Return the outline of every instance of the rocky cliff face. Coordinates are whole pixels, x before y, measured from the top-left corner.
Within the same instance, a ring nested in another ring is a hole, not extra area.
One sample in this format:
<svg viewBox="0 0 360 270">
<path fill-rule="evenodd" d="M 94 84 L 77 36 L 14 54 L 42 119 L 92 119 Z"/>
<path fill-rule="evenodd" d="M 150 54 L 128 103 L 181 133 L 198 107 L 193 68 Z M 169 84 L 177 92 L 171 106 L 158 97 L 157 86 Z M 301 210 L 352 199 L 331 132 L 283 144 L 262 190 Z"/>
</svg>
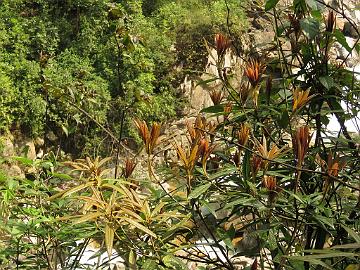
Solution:
<svg viewBox="0 0 360 270">
<path fill-rule="evenodd" d="M 250 28 L 247 35 L 243 37 L 243 48 L 240 50 L 260 57 L 267 53 L 266 57 L 269 59 L 277 57 L 277 48 L 274 42 L 274 31 L 272 18 L 260 8 L 252 7 L 247 12 Z M 218 89 L 222 86 L 218 80 L 207 84 L 197 84 L 201 81 L 205 81 L 218 76 L 218 71 L 216 65 L 217 57 L 216 50 L 214 48 L 209 55 L 207 64 L 204 68 L 204 74 L 194 82 L 187 76 L 181 85 L 180 90 L 188 99 L 190 105 L 187 112 L 188 115 L 193 115 L 197 113 L 205 107 L 212 105 L 212 103 L 209 92 L 214 89 Z M 359 2 L 355 0 L 326 0 L 321 8 L 330 7 L 343 11 L 336 16 L 336 27 L 344 33 L 347 42 L 352 49 L 359 40 L 359 35 L 355 28 L 359 30 L 360 20 L 360 11 Z M 348 68 L 354 69 L 355 72 L 360 72 L 360 56 L 355 50 L 349 55 L 348 51 L 340 44 L 337 42 L 331 56 L 333 61 L 345 61 Z M 243 60 L 232 51 L 228 50 L 226 54 L 223 69 L 227 69 L 236 74 L 235 78 L 241 81 Z M 279 1 L 279 5 L 291 5 L 290 1 Z M 283 44 L 291 54 L 291 43 Z"/>
<path fill-rule="evenodd" d="M 195 80 L 191 80 L 187 75 L 184 80 L 184 82 L 179 86 L 180 90 L 183 94 L 188 100 L 189 106 L 186 110 L 188 116 L 195 116 L 204 108 L 214 105 L 210 97 L 210 91 L 217 90 L 221 89 L 222 85 L 220 80 L 216 80 L 219 76 L 217 66 L 218 56 L 216 51 L 213 47 L 208 56 L 208 60 L 206 65 L 204 68 L 204 74 Z M 224 57 L 223 65 L 221 70 L 226 70 L 227 72 L 236 73 L 236 78 L 239 78 L 241 74 L 240 69 L 243 62 L 241 58 L 237 57 L 235 53 L 228 49 Z M 207 83 L 201 83 L 207 81 L 211 81 Z M 234 82 L 236 86 L 236 82 Z"/>
<path fill-rule="evenodd" d="M 9 134 L 6 136 L 0 137 L 0 169 L 8 175 L 8 176 L 20 178 L 25 178 L 25 174 L 29 172 L 29 169 L 26 169 L 17 162 L 13 157 L 19 156 L 24 157 L 30 160 L 34 160 L 43 156 L 43 149 L 44 141 L 40 138 L 34 139 L 30 139 L 25 137 L 20 134 L 13 135 Z"/>
<path fill-rule="evenodd" d="M 247 52 L 239 58 L 233 50 L 227 50 L 223 68 L 234 74 L 233 85 L 240 85 L 243 72 L 242 68 L 244 63 L 242 58 L 249 54 L 258 57 L 264 57 L 269 60 L 278 58 L 278 49 L 274 40 L 275 35 L 273 27 L 274 23 L 270 15 L 264 12 L 263 8 L 252 6 L 247 12 L 250 28 L 247 35 L 243 37 L 241 51 Z M 199 84 L 199 82 L 209 80 L 219 75 L 216 65 L 217 57 L 216 50 L 212 49 L 211 53 L 209 53 L 207 65 L 204 68 L 204 74 L 194 82 L 187 76 L 180 87 L 180 91 L 187 97 L 190 106 L 186 109 L 185 118 L 190 116 L 191 120 L 196 115 L 204 108 L 213 105 L 209 93 L 213 90 L 221 89 L 221 84 L 219 79 L 206 84 Z M 318 3 L 320 8 L 328 10 L 332 8 L 339 11 L 336 15 L 336 28 L 343 33 L 350 48 L 354 48 L 355 46 L 359 41 L 360 9 L 360 2 L 356 0 L 325 0 L 322 5 Z M 345 64 L 346 68 L 353 71 L 356 78 L 360 79 L 360 54 L 354 49 L 351 54 L 341 43 L 336 42 L 334 47 L 330 53 L 332 63 Z M 291 54 L 291 43 L 285 40 L 282 45 L 285 49 L 285 53 Z M 286 5 L 291 5 L 292 1 L 283 0 L 278 3 L 280 7 Z M 293 68 L 292 72 L 296 77 L 299 69 Z M 335 130 L 340 129 L 332 124 L 328 127 Z M 275 77 L 280 74 L 276 74 L 271 74 Z M 181 129 L 182 122 L 178 125 Z M 350 130 L 356 130 L 349 126 Z"/>
</svg>

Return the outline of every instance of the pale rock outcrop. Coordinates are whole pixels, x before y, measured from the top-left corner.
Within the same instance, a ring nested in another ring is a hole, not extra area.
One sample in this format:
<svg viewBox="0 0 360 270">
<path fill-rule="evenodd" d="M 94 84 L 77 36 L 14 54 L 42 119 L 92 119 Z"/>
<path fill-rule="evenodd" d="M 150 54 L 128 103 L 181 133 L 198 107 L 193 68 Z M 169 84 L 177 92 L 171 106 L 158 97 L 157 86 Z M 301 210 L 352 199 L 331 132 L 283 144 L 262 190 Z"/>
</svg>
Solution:
<svg viewBox="0 0 360 270">
<path fill-rule="evenodd" d="M 8 158 L 15 155 L 15 150 L 14 145 L 12 141 L 9 137 L 5 137 L 1 139 L 0 144 L 2 146 L 2 150 L 0 154 L 1 157 Z"/>
<path fill-rule="evenodd" d="M 6 171 L 7 175 L 12 177 L 24 179 L 25 178 L 25 174 L 24 173 L 20 167 L 16 165 L 10 165 Z"/>
</svg>

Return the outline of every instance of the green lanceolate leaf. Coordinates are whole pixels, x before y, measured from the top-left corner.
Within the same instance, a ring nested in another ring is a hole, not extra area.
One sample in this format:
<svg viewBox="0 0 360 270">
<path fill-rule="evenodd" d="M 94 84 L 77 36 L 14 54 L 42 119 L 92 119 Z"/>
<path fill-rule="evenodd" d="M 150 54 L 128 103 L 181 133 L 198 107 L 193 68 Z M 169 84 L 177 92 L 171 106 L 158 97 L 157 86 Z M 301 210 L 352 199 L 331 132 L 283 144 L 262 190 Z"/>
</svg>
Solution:
<svg viewBox="0 0 360 270">
<path fill-rule="evenodd" d="M 205 80 L 201 80 L 197 83 L 195 87 L 201 85 L 206 85 L 219 79 L 216 77 L 213 78 Z"/>
<path fill-rule="evenodd" d="M 286 257 L 290 260 L 300 261 L 304 261 L 308 262 L 312 265 L 319 265 L 323 267 L 324 267 L 324 269 L 334 270 L 334 268 L 333 268 L 319 259 L 316 259 L 312 257 L 310 255 L 308 256 L 284 256 Z"/>
<path fill-rule="evenodd" d="M 290 120 L 289 115 L 287 110 L 283 110 L 278 120 L 278 125 L 279 123 L 280 128 L 286 128 L 288 125 Z"/>
<path fill-rule="evenodd" d="M 106 223 L 105 228 L 105 244 L 109 258 L 110 256 L 111 258 L 113 245 L 114 235 L 114 229 L 110 224 Z"/>
<path fill-rule="evenodd" d="M 270 9 L 274 8 L 279 1 L 280 0 L 267 0 L 265 4 L 265 11 L 269 11 Z"/>
<path fill-rule="evenodd" d="M 19 162 L 24 165 L 33 165 L 34 161 L 31 159 L 23 157 L 18 156 L 14 156 L 13 159 Z"/>
<path fill-rule="evenodd" d="M 169 268 L 167 269 L 180 270 L 188 270 L 188 269 L 185 263 L 179 259 L 171 255 L 166 255 L 163 259 L 163 263 Z"/>
<path fill-rule="evenodd" d="M 203 109 L 202 108 L 201 112 L 208 113 L 223 113 L 224 111 L 224 106 L 220 104 L 220 105 L 211 106 Z"/>
<path fill-rule="evenodd" d="M 189 195 L 188 200 L 197 198 L 208 190 L 212 184 L 211 183 L 207 183 L 194 189 Z"/>
<path fill-rule="evenodd" d="M 360 235 L 354 231 L 350 228 L 344 225 L 341 225 L 348 233 L 356 242 L 357 243 L 359 244 L 360 242 Z"/>
<path fill-rule="evenodd" d="M 302 29 L 306 37 L 310 39 L 314 39 L 319 33 L 320 25 L 319 21 L 313 18 L 305 18 L 300 21 L 301 30 Z"/>
<path fill-rule="evenodd" d="M 74 224 L 78 224 L 93 220 L 95 220 L 100 216 L 104 214 L 100 212 L 92 212 L 94 213 L 89 213 L 84 215 L 78 219 L 74 221 Z"/>
<path fill-rule="evenodd" d="M 349 52 L 351 52 L 352 49 L 351 48 L 348 44 L 345 36 L 344 35 L 339 29 L 335 29 L 333 33 L 333 34 L 338 42 Z"/>
<path fill-rule="evenodd" d="M 358 264 L 352 264 L 348 265 L 345 269 L 346 270 L 360 270 L 360 265 Z"/>
<path fill-rule="evenodd" d="M 243 176 L 245 181 L 249 181 L 250 179 L 250 174 L 251 170 L 250 165 L 250 151 L 246 150 L 245 151 L 245 152 L 242 164 L 242 170 Z"/>
<path fill-rule="evenodd" d="M 327 89 L 329 90 L 330 89 L 334 86 L 334 82 L 333 78 L 332 78 L 329 76 L 321 76 L 323 77 L 319 77 L 319 80 L 322 85 Z"/>
<path fill-rule="evenodd" d="M 142 268 L 144 270 L 152 270 L 157 269 L 158 265 L 159 264 L 155 261 L 150 259 L 148 259 L 143 263 Z"/>
<path fill-rule="evenodd" d="M 307 0 L 305 1 L 307 5 L 307 6 L 311 8 L 313 10 L 317 10 L 318 8 L 317 1 L 313 0 Z"/>
<path fill-rule="evenodd" d="M 56 172 L 52 173 L 52 176 L 58 178 L 65 180 L 71 180 L 72 178 L 70 175 L 61 173 L 54 173 Z"/>
<path fill-rule="evenodd" d="M 130 218 L 124 217 L 120 218 L 124 220 L 138 229 L 155 238 L 156 238 L 156 234 L 154 233 L 143 225 L 134 220 Z"/>
<path fill-rule="evenodd" d="M 136 260 L 136 254 L 132 249 L 129 253 L 129 257 L 128 261 L 129 261 L 130 270 L 135 270 L 137 269 Z"/>
</svg>

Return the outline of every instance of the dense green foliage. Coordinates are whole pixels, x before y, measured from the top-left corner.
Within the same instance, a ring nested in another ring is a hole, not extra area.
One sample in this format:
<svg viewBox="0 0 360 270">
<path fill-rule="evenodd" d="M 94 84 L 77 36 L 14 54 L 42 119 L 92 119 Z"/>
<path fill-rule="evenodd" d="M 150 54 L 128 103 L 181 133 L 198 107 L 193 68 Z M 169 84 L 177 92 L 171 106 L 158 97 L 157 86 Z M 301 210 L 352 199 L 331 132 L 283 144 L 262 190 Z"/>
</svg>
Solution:
<svg viewBox="0 0 360 270">
<path fill-rule="evenodd" d="M 74 205 L 70 208 L 62 201 L 58 203 L 48 204 L 48 192 L 54 192 L 53 188 L 64 180 L 70 178 L 56 177 L 51 173 L 58 167 L 54 156 L 50 153 L 49 158 L 45 161 L 38 161 L 34 162 L 22 159 L 22 161 L 36 169 L 36 174 L 28 179 L 20 181 L 16 179 L 10 179 L 4 174 L 0 174 L 0 179 L 2 187 L 1 216 L 3 222 L 0 226 L 1 233 L 0 256 L 1 264 L 0 269 L 14 269 L 15 267 L 11 260 L 23 260 L 18 269 L 52 269 L 49 262 L 51 261 L 57 264 L 73 254 L 77 254 L 79 248 L 75 241 L 89 237 L 94 236 L 95 232 L 94 226 L 77 226 L 73 224 L 62 222 L 58 222 L 55 218 L 65 213 L 71 214 L 78 206 Z M 71 262 L 68 261 L 66 265 L 68 270 L 71 266 Z"/>
<path fill-rule="evenodd" d="M 175 90 L 183 78 L 184 71 L 174 68 L 181 65 L 184 70 L 191 68 L 201 69 L 205 60 L 202 37 L 208 38 L 221 28 L 225 29 L 227 13 L 223 1 L 210 1 L 205 4 L 198 1 L 166 1 L 158 2 L 133 0 L 120 2 L 107 0 L 95 1 L 76 1 L 24 0 L 14 1 L 2 1 L 0 6 L 1 42 L 0 46 L 1 88 L 1 109 L 0 128 L 2 132 L 19 128 L 29 136 L 42 136 L 51 131 L 58 135 L 58 140 L 64 149 L 74 154 L 85 153 L 100 142 L 105 134 L 93 121 L 94 120 L 110 129 L 119 137 L 122 112 L 126 110 L 124 136 L 128 136 L 131 127 L 127 124 L 129 118 L 137 117 L 153 121 L 164 120 L 175 115 L 175 109 L 181 102 Z M 236 1 L 229 1 L 234 14 L 234 31 L 244 22 L 240 6 L 236 6 Z M 90 113 L 92 120 L 76 107 Z"/>
</svg>

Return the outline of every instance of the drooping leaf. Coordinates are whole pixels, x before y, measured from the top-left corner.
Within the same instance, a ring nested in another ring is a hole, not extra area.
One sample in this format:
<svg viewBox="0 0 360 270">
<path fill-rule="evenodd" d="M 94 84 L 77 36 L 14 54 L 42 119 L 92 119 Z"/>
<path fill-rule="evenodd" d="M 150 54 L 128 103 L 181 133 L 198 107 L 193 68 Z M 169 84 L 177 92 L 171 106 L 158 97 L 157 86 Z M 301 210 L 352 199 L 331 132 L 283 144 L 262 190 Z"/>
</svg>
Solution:
<svg viewBox="0 0 360 270">
<path fill-rule="evenodd" d="M 309 256 L 284 256 L 286 257 L 290 260 L 304 261 L 308 262 L 313 265 L 319 265 L 325 268 L 325 269 L 334 270 L 334 268 L 333 268 L 319 259 L 312 258 L 309 254 Z"/>
<path fill-rule="evenodd" d="M 325 126 L 329 126 L 328 125 L 330 122 L 330 120 L 328 116 L 327 115 L 323 115 L 319 118 L 321 119 L 321 123 Z"/>
<path fill-rule="evenodd" d="M 214 207 L 204 200 L 201 200 L 201 205 L 210 213 L 216 218 L 217 218 L 217 215 L 215 210 Z"/>
<path fill-rule="evenodd" d="M 324 228 L 325 229 L 329 229 L 325 227 L 327 227 L 328 227 L 332 229 L 334 229 L 334 225 L 333 220 L 334 219 L 330 218 L 320 215 L 316 214 L 314 215 L 313 216 L 313 217 L 316 221 L 322 225 L 324 226 Z M 326 226 L 323 225 L 328 225 Z"/>
<path fill-rule="evenodd" d="M 166 255 L 163 259 L 163 263 L 169 268 L 167 269 L 180 270 L 188 270 L 188 269 L 185 263 L 181 260 L 171 255 Z"/>
<path fill-rule="evenodd" d="M 74 222 L 74 224 L 78 224 L 93 220 L 97 219 L 99 216 L 103 215 L 102 213 L 97 211 L 98 212 L 94 212 L 90 213 L 84 215 L 78 219 L 77 218 Z"/>
<path fill-rule="evenodd" d="M 49 201 L 52 201 L 63 196 L 63 194 L 67 191 L 62 191 L 58 192 L 48 198 Z"/>
<path fill-rule="evenodd" d="M 306 253 L 311 253 L 311 255 L 306 255 L 309 257 L 314 258 L 318 258 L 323 259 L 323 258 L 342 257 L 359 257 L 360 255 L 360 254 L 349 252 L 344 252 L 328 248 L 324 249 L 313 249 L 303 251 Z"/>
<path fill-rule="evenodd" d="M 342 224 L 341 226 L 345 229 L 350 236 L 359 244 L 360 242 L 360 235 L 354 231 L 350 228 Z"/>
<path fill-rule="evenodd" d="M 201 110 L 202 113 L 223 113 L 224 111 L 224 105 L 218 104 L 220 105 L 216 105 L 208 107 L 207 107 Z"/>
<path fill-rule="evenodd" d="M 232 240 L 234 237 L 235 231 L 233 226 L 231 226 L 231 228 L 227 231 L 224 232 L 223 230 L 217 230 L 217 234 L 220 238 L 231 251 L 234 251 L 234 246 L 232 242 Z"/>
<path fill-rule="evenodd" d="M 67 174 L 57 173 L 54 172 L 53 174 L 52 172 L 52 176 L 58 178 L 66 180 L 70 180 L 73 178 Z"/>
<path fill-rule="evenodd" d="M 61 127 L 63 131 L 66 136 L 67 138 L 69 134 L 68 128 L 66 126 L 62 125 L 61 126 Z"/>
<path fill-rule="evenodd" d="M 333 87 L 334 87 L 334 82 L 333 78 L 332 78 L 329 76 L 323 76 L 318 78 L 320 82 L 325 88 L 329 90 L 330 89 Z"/>
<path fill-rule="evenodd" d="M 308 7 L 309 7 L 313 10 L 317 10 L 318 8 L 317 2 L 314 0 L 305 0 L 306 3 Z"/>
<path fill-rule="evenodd" d="M 331 247 L 331 249 L 359 249 L 360 247 L 360 243 L 353 243 L 349 244 L 338 245 Z"/>
<path fill-rule="evenodd" d="M 279 127 L 284 129 L 285 128 L 288 126 L 290 120 L 288 112 L 286 109 L 284 109 L 281 114 L 279 118 L 278 117 L 278 121 Z"/>
<path fill-rule="evenodd" d="M 109 258 L 111 257 L 112 253 L 113 244 L 114 236 L 114 228 L 107 223 L 106 222 L 105 229 L 105 244 Z"/>
<path fill-rule="evenodd" d="M 197 198 L 208 190 L 212 184 L 210 181 L 209 183 L 207 183 L 196 188 L 189 194 L 188 198 L 189 200 Z"/>
<path fill-rule="evenodd" d="M 313 39 L 319 34 L 320 24 L 318 20 L 313 18 L 305 18 L 300 21 L 301 30 L 302 29 L 306 37 L 310 39 Z"/>
<path fill-rule="evenodd" d="M 213 78 L 205 80 L 201 80 L 195 85 L 197 86 L 202 85 L 206 85 L 219 79 L 216 77 Z"/>
<path fill-rule="evenodd" d="M 242 206 L 256 206 L 257 201 L 256 200 L 256 199 L 247 194 L 243 193 L 242 193 L 240 198 L 230 202 L 226 204 L 225 209 L 229 209 L 235 206 L 241 205 Z"/>
<path fill-rule="evenodd" d="M 143 225 L 137 222 L 130 218 L 124 217 L 120 218 L 125 221 L 142 231 L 151 236 L 155 238 L 157 238 L 156 234 L 154 233 Z"/>
<path fill-rule="evenodd" d="M 335 29 L 333 33 L 333 34 L 338 42 L 349 52 L 351 52 L 352 49 L 351 48 L 347 42 L 346 38 L 342 32 L 338 29 Z"/>
<path fill-rule="evenodd" d="M 250 177 L 251 170 L 250 165 L 250 152 L 249 150 L 245 150 L 244 159 L 243 157 L 242 166 L 242 170 L 243 176 L 245 181 L 249 181 Z"/>
<path fill-rule="evenodd" d="M 133 218 L 140 221 L 142 220 L 141 216 L 139 215 L 135 212 L 131 210 L 126 208 L 127 207 L 122 207 L 121 210 L 118 211 L 121 213 L 126 213 L 124 214 L 128 215 Z"/>
<path fill-rule="evenodd" d="M 88 182 L 87 183 L 79 185 L 66 191 L 63 195 L 63 197 L 70 196 L 72 194 L 82 190 L 86 188 L 91 186 L 94 183 Z"/>
<path fill-rule="evenodd" d="M 130 270 L 135 270 L 137 269 L 136 260 L 136 255 L 134 251 L 132 249 L 129 253 L 129 259 L 128 257 L 129 265 Z"/>
<path fill-rule="evenodd" d="M 34 161 L 31 159 L 23 157 L 17 156 L 13 156 L 15 157 L 11 157 L 15 160 L 18 161 L 24 165 L 33 165 Z"/>
<path fill-rule="evenodd" d="M 280 0 L 267 0 L 265 4 L 265 11 L 269 11 L 270 9 L 274 8 L 279 1 Z"/>
<path fill-rule="evenodd" d="M 159 264 L 155 261 L 150 259 L 147 259 L 142 265 L 142 269 L 145 270 L 150 270 L 157 269 L 158 265 Z"/>
<path fill-rule="evenodd" d="M 95 207 L 94 206 L 100 209 L 105 209 L 106 207 L 106 202 L 98 198 L 94 195 L 90 197 L 88 196 L 77 196 L 76 199 L 84 201 L 88 203 L 86 205 L 91 208 L 91 207 Z"/>
<path fill-rule="evenodd" d="M 99 167 L 100 167 L 111 160 L 112 160 L 113 157 L 107 157 L 99 161 L 98 166 Z"/>
<path fill-rule="evenodd" d="M 161 210 L 165 205 L 165 203 L 161 201 L 160 203 L 156 205 L 156 206 L 153 210 L 151 214 L 151 217 L 156 217 L 154 216 L 158 215 Z"/>
<path fill-rule="evenodd" d="M 304 200 L 297 194 L 291 191 L 284 190 L 284 192 L 288 193 L 290 196 L 290 198 L 293 197 L 297 200 L 302 204 L 305 204 Z"/>
</svg>

